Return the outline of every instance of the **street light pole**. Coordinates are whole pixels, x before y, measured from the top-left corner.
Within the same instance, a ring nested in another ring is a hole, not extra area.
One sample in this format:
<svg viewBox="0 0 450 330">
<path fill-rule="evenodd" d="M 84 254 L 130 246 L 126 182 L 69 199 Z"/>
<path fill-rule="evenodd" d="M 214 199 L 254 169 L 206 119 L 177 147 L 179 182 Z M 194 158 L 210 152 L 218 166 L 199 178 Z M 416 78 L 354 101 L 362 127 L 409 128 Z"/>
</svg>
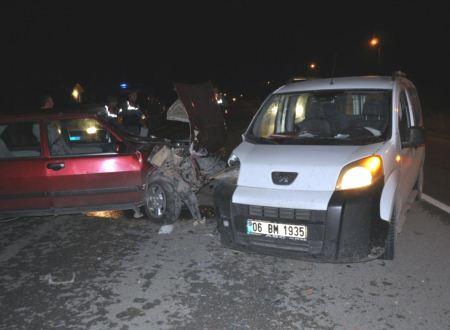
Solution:
<svg viewBox="0 0 450 330">
<path fill-rule="evenodd" d="M 378 73 L 381 74 L 381 45 L 379 45 L 377 51 L 377 61 Z"/>
<path fill-rule="evenodd" d="M 370 47 L 372 48 L 376 48 L 377 52 L 377 68 L 378 74 L 381 74 L 381 46 L 380 39 L 376 37 L 372 37 L 369 42 Z"/>
</svg>

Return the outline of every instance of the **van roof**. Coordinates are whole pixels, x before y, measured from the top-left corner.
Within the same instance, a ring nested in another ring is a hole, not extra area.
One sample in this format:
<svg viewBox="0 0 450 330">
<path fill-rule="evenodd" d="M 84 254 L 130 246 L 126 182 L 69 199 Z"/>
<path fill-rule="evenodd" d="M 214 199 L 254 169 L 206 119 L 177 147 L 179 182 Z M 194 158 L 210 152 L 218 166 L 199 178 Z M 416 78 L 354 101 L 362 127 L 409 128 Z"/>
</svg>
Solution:
<svg viewBox="0 0 450 330">
<path fill-rule="evenodd" d="M 334 78 L 316 79 L 306 80 L 287 84 L 281 87 L 274 92 L 275 94 L 284 93 L 297 92 L 301 91 L 322 90 L 356 89 L 375 89 L 392 90 L 395 82 L 392 77 L 384 76 L 359 76 L 357 77 L 344 77 Z M 333 83 L 329 82 L 333 81 Z"/>
</svg>

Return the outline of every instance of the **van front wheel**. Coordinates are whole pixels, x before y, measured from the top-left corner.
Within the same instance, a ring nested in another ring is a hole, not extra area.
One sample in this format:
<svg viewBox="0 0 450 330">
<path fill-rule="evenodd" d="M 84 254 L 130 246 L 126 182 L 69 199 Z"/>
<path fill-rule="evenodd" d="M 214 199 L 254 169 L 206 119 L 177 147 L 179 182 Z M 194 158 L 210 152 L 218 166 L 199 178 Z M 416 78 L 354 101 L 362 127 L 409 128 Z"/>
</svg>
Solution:
<svg viewBox="0 0 450 330">
<path fill-rule="evenodd" d="M 396 222 L 398 215 L 396 208 L 395 206 L 394 208 L 390 224 L 389 225 L 388 231 L 385 243 L 385 251 L 382 257 L 382 259 L 387 260 L 393 260 L 395 255 L 396 250 L 397 236 Z"/>
<path fill-rule="evenodd" d="M 419 201 L 422 199 L 422 195 L 424 178 L 424 173 L 423 164 L 420 168 L 416 183 L 415 184 L 414 189 L 415 189 L 417 193 L 416 198 L 417 201 Z"/>
</svg>

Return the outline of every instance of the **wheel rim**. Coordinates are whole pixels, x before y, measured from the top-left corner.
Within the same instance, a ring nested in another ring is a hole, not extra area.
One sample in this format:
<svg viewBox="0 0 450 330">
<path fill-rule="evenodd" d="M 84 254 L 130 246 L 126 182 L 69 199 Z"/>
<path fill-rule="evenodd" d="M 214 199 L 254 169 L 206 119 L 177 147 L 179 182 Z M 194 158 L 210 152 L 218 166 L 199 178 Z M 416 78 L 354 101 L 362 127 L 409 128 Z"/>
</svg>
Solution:
<svg viewBox="0 0 450 330">
<path fill-rule="evenodd" d="M 148 187 L 146 203 L 148 209 L 151 215 L 156 218 L 160 218 L 164 215 L 166 208 L 166 197 L 163 188 L 157 184 L 153 184 Z"/>
</svg>

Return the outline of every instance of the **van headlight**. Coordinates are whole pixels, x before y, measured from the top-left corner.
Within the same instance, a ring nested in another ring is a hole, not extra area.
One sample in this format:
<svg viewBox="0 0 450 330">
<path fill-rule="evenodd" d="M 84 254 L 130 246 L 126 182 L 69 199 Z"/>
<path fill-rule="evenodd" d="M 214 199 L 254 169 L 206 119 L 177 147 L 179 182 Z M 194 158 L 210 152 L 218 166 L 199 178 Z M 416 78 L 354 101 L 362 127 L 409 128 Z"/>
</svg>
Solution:
<svg viewBox="0 0 450 330">
<path fill-rule="evenodd" d="M 228 160 L 228 164 L 230 167 L 234 166 L 238 166 L 240 165 L 240 161 L 238 157 L 234 154 L 231 154 Z"/>
<path fill-rule="evenodd" d="M 342 169 L 336 186 L 336 190 L 344 190 L 360 188 L 368 186 L 372 184 L 378 180 L 383 175 L 383 171 L 382 160 L 380 156 L 371 156 L 351 163 L 347 165 Z"/>
</svg>

